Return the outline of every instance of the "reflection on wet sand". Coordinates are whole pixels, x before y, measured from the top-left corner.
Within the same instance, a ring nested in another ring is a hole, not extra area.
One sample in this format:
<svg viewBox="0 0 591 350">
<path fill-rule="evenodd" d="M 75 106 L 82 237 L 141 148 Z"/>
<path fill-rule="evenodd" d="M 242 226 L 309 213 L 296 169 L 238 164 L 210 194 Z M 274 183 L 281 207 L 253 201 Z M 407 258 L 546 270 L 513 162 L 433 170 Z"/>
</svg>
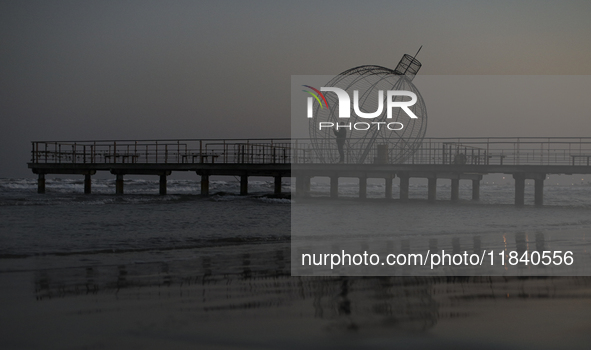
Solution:
<svg viewBox="0 0 591 350">
<path fill-rule="evenodd" d="M 331 331 L 396 330 L 404 332 L 424 332 L 434 328 L 440 320 L 467 317 L 478 308 L 479 303 L 493 300 L 500 303 L 510 300 L 563 299 L 576 299 L 591 300 L 591 278 L 499 277 L 296 277 L 290 277 L 289 248 L 282 246 L 254 254 L 246 252 L 231 255 L 209 254 L 192 260 L 112 266 L 87 267 L 38 271 L 35 275 L 35 297 L 41 301 L 91 294 L 113 295 L 123 299 L 126 290 L 128 295 L 144 295 L 147 299 L 157 289 L 159 298 L 180 298 L 184 310 L 197 314 L 226 314 L 231 317 L 241 317 L 241 310 L 271 310 L 296 305 L 302 314 L 324 321 L 324 329 Z M 518 248 L 527 249 L 527 245 L 523 236 L 516 235 Z M 535 249 L 543 249 L 543 236 L 536 235 Z M 473 242 L 475 251 L 479 249 L 480 241 L 476 236 Z M 459 240 L 453 240 L 454 250 L 459 249 Z M 435 247 L 439 243 L 433 238 L 428 245 Z"/>
</svg>

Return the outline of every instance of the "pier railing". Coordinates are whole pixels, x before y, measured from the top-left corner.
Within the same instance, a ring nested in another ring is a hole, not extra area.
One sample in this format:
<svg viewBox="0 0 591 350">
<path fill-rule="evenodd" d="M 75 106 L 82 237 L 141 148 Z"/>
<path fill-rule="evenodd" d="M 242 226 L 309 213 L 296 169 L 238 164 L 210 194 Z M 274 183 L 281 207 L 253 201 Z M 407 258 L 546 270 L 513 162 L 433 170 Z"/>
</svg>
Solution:
<svg viewBox="0 0 591 350">
<path fill-rule="evenodd" d="M 591 137 L 538 138 L 530 137 L 511 138 L 491 137 L 489 138 L 425 138 L 422 143 L 417 145 L 414 152 L 407 152 L 406 149 L 394 147 L 387 148 L 386 156 L 380 150 L 380 146 L 386 146 L 376 142 L 363 163 L 400 164 L 457 165 L 572 165 L 589 166 L 591 157 Z M 308 163 L 337 162 L 339 158 L 336 143 L 327 146 L 319 147 L 310 140 L 304 139 L 292 140 L 292 163 Z M 344 148 L 346 163 L 362 151 L 348 146 L 350 144 L 356 144 L 355 140 L 349 140 Z"/>
<path fill-rule="evenodd" d="M 125 140 L 91 141 L 32 141 L 32 163 L 92 164 L 97 163 L 170 164 L 196 163 L 267 164 L 330 163 L 338 161 L 338 150 L 336 142 L 326 142 L 320 147 L 309 139 L 183 139 L 179 140 Z M 376 143 L 365 158 L 364 163 L 390 164 L 395 163 L 414 164 L 529 165 L 570 165 L 589 166 L 591 157 L 591 137 L 539 138 L 526 137 L 514 138 L 494 138 L 427 138 L 417 145 L 415 152 L 407 156 L 400 157 L 402 153 L 409 154 L 405 150 Z M 362 151 L 351 145 L 356 144 L 355 140 L 349 139 L 344 147 L 346 162 L 352 163 L 353 155 Z"/>
<path fill-rule="evenodd" d="M 474 138 L 440 139 L 434 138 L 426 139 L 415 153 L 407 159 L 405 163 L 416 164 L 452 164 L 493 165 L 589 165 L 589 159 L 591 155 L 591 138 L 560 138 L 556 137 L 544 138 L 523 137 L 519 138 Z"/>
<path fill-rule="evenodd" d="M 98 141 L 38 141 L 32 142 L 32 163 L 73 163 L 77 164 L 94 163 L 171 164 L 194 163 L 241 163 L 260 164 L 289 163 L 291 146 L 290 139 L 215 139 L 203 140 L 186 139 L 182 140 L 120 140 Z"/>
</svg>

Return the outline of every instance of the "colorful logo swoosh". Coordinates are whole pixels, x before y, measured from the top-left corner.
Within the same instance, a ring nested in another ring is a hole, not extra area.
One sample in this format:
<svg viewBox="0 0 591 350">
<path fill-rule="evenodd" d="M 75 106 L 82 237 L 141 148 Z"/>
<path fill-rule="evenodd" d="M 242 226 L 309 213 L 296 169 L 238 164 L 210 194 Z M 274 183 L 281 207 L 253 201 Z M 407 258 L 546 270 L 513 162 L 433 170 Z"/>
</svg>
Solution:
<svg viewBox="0 0 591 350">
<path fill-rule="evenodd" d="M 305 87 L 312 89 L 316 94 L 310 91 L 306 90 L 301 90 L 303 91 L 310 94 L 311 95 L 315 98 L 321 107 L 322 108 L 324 108 L 322 102 L 319 97 L 320 96 L 324 102 L 328 110 L 328 105 L 327 101 L 322 93 L 318 90 L 313 87 L 306 85 L 302 85 Z"/>
</svg>

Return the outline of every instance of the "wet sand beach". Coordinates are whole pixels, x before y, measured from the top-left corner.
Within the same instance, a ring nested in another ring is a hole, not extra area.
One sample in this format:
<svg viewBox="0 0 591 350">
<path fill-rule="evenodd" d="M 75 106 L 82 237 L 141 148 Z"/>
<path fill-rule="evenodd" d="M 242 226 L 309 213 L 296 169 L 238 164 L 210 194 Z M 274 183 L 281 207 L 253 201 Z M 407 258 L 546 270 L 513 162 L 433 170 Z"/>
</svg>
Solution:
<svg viewBox="0 0 591 350">
<path fill-rule="evenodd" d="M 203 249 L 200 253 L 201 257 L 166 263 L 152 263 L 111 266 L 58 268 L 0 274 L 3 305 L 0 333 L 5 349 L 42 348 L 80 349 L 147 348 L 251 349 L 422 348 L 524 348 L 539 349 L 564 348 L 587 349 L 591 341 L 591 279 L 583 277 L 527 278 L 480 277 L 290 277 L 289 244 L 271 243 L 233 247 Z"/>
</svg>

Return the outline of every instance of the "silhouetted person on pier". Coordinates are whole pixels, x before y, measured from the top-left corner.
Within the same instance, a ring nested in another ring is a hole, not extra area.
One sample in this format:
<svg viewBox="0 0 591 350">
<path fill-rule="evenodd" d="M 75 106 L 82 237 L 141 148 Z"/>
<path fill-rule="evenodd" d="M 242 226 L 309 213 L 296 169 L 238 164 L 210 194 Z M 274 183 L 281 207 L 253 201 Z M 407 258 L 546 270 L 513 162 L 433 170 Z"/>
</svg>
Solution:
<svg viewBox="0 0 591 350">
<path fill-rule="evenodd" d="M 339 163 L 344 163 L 345 159 L 344 147 L 346 139 L 346 136 L 347 132 L 345 128 L 341 128 L 339 129 L 333 129 L 333 133 L 335 134 L 336 138 L 337 145 L 340 158 Z"/>
<path fill-rule="evenodd" d="M 467 158 L 465 154 L 463 153 L 457 153 L 454 158 L 454 164 L 459 165 L 465 165 L 467 160 Z"/>
</svg>

